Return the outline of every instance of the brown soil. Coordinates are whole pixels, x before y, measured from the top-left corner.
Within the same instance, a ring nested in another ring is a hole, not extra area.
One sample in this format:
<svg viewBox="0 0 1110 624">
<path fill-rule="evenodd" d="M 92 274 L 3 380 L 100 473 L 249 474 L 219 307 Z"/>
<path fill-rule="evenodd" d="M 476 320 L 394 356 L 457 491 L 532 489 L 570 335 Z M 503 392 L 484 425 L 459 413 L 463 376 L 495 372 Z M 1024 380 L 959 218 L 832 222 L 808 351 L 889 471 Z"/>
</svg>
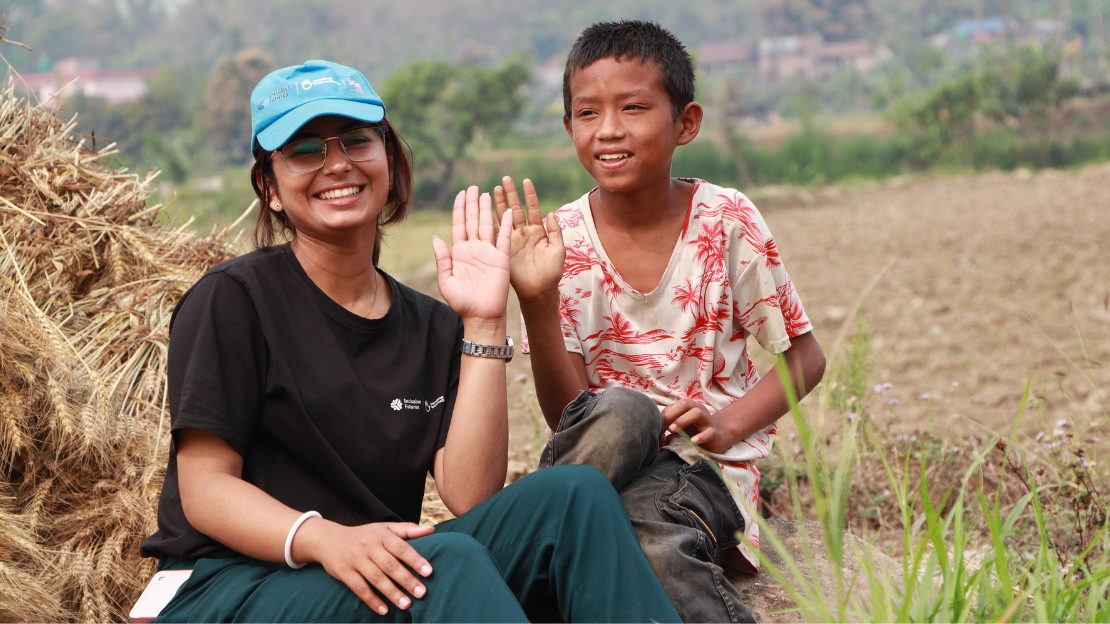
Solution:
<svg viewBox="0 0 1110 624">
<path fill-rule="evenodd" d="M 1019 429 L 1025 444 L 1042 429 L 1051 440 L 1056 421 L 1064 418 L 1090 454 L 1110 445 L 1090 426 L 1101 423 L 1103 438 L 1110 435 L 1110 310 L 1110 164 L 1098 164 L 1072 172 L 1052 171 L 902 178 L 848 190 L 832 188 L 785 197 L 761 203 L 759 190 L 751 194 L 764 214 L 827 355 L 832 355 L 834 342 L 869 283 L 889 264 L 862 304 L 873 330 L 874 364 L 869 385 L 892 383 L 882 395 L 870 394 L 870 418 L 898 435 L 928 430 L 949 439 L 971 435 L 987 438 L 993 430 L 1007 435 L 1015 420 L 1026 383 L 1033 378 L 1032 400 Z M 532 459 L 544 439 L 527 356 L 518 355 L 509 366 L 511 446 L 522 462 Z M 433 263 L 399 276 L 407 283 L 437 296 Z M 772 362 L 753 342 L 752 351 L 761 372 Z M 510 300 L 510 333 L 519 339 L 519 316 Z M 843 421 L 833 414 L 827 423 L 830 433 Z M 782 419 L 782 433 L 787 436 L 794 425 Z"/>
<path fill-rule="evenodd" d="M 1048 171 L 900 179 L 873 188 L 844 193 L 829 192 L 808 207 L 768 209 L 764 212 L 822 344 L 829 350 L 843 322 L 870 281 L 889 264 L 862 306 L 874 330 L 875 366 L 872 382 L 893 384 L 882 396 L 871 394 L 871 417 L 888 418 L 895 430 L 933 429 L 944 437 L 983 432 L 983 426 L 1007 433 L 1014 423 L 1027 380 L 1033 379 L 1032 402 L 1018 430 L 1033 437 L 1042 429 L 1051 437 L 1055 422 L 1063 418 L 1097 448 L 1099 435 L 1086 429 L 1101 421 L 1105 438 L 1110 383 L 1110 164 L 1099 164 L 1073 172 Z"/>
</svg>

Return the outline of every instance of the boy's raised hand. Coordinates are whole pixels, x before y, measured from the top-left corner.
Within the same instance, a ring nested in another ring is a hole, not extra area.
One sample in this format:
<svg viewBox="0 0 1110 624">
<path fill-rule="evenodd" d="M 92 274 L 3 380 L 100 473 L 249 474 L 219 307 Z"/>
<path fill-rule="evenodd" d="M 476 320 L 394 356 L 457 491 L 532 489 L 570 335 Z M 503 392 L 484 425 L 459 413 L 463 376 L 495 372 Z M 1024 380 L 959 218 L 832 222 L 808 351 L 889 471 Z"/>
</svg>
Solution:
<svg viewBox="0 0 1110 624">
<path fill-rule="evenodd" d="M 546 229 L 533 183 L 526 178 L 523 182 L 526 210 L 522 204 L 511 176 L 504 176 L 503 181 L 504 187 L 498 185 L 494 190 L 494 202 L 499 222 L 504 222 L 504 216 L 507 211 L 512 213 L 511 249 L 510 256 L 510 281 L 519 299 L 525 300 L 556 292 L 562 275 L 565 253 L 560 226 L 552 214 L 548 215 Z"/>
</svg>

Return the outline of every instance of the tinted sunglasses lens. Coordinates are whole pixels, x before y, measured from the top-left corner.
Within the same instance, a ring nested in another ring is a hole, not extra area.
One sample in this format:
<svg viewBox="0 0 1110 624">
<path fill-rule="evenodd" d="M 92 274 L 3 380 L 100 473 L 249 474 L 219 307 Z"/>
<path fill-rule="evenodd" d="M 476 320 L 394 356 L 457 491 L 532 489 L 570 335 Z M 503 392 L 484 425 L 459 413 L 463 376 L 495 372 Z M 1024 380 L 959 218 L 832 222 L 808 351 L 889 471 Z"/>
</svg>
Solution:
<svg viewBox="0 0 1110 624">
<path fill-rule="evenodd" d="M 382 157 L 385 153 L 385 145 L 381 129 L 373 127 L 354 129 L 340 136 L 339 141 L 348 157 L 353 161 L 365 161 L 372 160 Z"/>
<path fill-rule="evenodd" d="M 323 164 L 325 157 L 325 141 L 321 139 L 311 138 L 288 144 L 281 149 L 284 158 L 292 170 L 299 172 L 306 172 L 320 168 Z"/>
</svg>

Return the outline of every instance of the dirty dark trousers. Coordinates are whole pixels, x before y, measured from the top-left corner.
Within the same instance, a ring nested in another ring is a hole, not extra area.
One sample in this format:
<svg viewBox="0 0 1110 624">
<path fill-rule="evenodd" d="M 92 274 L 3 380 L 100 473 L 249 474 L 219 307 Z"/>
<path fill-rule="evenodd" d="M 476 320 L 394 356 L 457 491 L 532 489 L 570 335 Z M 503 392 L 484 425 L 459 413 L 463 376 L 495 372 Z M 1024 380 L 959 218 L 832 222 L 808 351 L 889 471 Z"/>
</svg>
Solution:
<svg viewBox="0 0 1110 624">
<path fill-rule="evenodd" d="M 743 528 L 740 513 L 727 487 L 705 459 L 689 466 L 675 453 L 659 447 L 664 424 L 658 408 L 645 394 L 619 386 L 597 393 L 583 392 L 565 408 L 557 430 L 542 453 L 539 467 L 574 464 L 590 465 L 600 470 L 613 484 L 625 506 L 645 555 L 684 622 L 755 622 L 754 618 L 713 558 L 738 543 L 735 533 Z"/>
</svg>

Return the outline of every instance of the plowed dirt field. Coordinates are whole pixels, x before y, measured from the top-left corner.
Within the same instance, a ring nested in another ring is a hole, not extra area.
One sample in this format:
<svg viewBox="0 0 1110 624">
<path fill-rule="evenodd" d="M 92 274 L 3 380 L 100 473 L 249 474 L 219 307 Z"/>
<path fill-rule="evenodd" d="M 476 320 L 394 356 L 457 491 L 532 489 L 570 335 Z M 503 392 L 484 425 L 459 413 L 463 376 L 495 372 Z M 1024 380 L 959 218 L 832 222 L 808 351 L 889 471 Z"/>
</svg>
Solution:
<svg viewBox="0 0 1110 624">
<path fill-rule="evenodd" d="M 751 196 L 764 214 L 820 340 L 828 354 L 859 299 L 873 331 L 873 367 L 869 385 L 891 384 L 881 394 L 869 393 L 871 420 L 905 436 L 928 430 L 943 436 L 986 435 L 989 429 L 1007 433 L 1015 420 L 1026 383 L 1032 377 L 1032 400 L 1019 429 L 1026 444 L 1043 431 L 1046 444 L 1060 425 L 1089 444 L 1093 454 L 1110 447 L 1107 410 L 1110 398 L 1110 164 L 1097 164 L 1071 172 L 1052 171 L 901 178 L 853 189 L 827 189 L 818 193 L 754 191 Z M 449 237 L 449 216 L 420 215 L 392 236 L 383 255 L 383 266 L 417 288 L 437 295 L 431 255 L 405 250 L 426 247 L 429 233 Z M 538 412 L 531 397 L 532 380 L 527 356 L 518 356 L 510 365 L 512 446 L 521 451 L 536 449 Z M 519 338 L 519 318 L 513 311 L 509 330 Z M 764 371 L 771 360 L 761 356 L 757 362 Z M 840 426 L 831 413 L 826 427 Z M 1101 421 L 1102 431 L 1090 429 Z"/>
</svg>

